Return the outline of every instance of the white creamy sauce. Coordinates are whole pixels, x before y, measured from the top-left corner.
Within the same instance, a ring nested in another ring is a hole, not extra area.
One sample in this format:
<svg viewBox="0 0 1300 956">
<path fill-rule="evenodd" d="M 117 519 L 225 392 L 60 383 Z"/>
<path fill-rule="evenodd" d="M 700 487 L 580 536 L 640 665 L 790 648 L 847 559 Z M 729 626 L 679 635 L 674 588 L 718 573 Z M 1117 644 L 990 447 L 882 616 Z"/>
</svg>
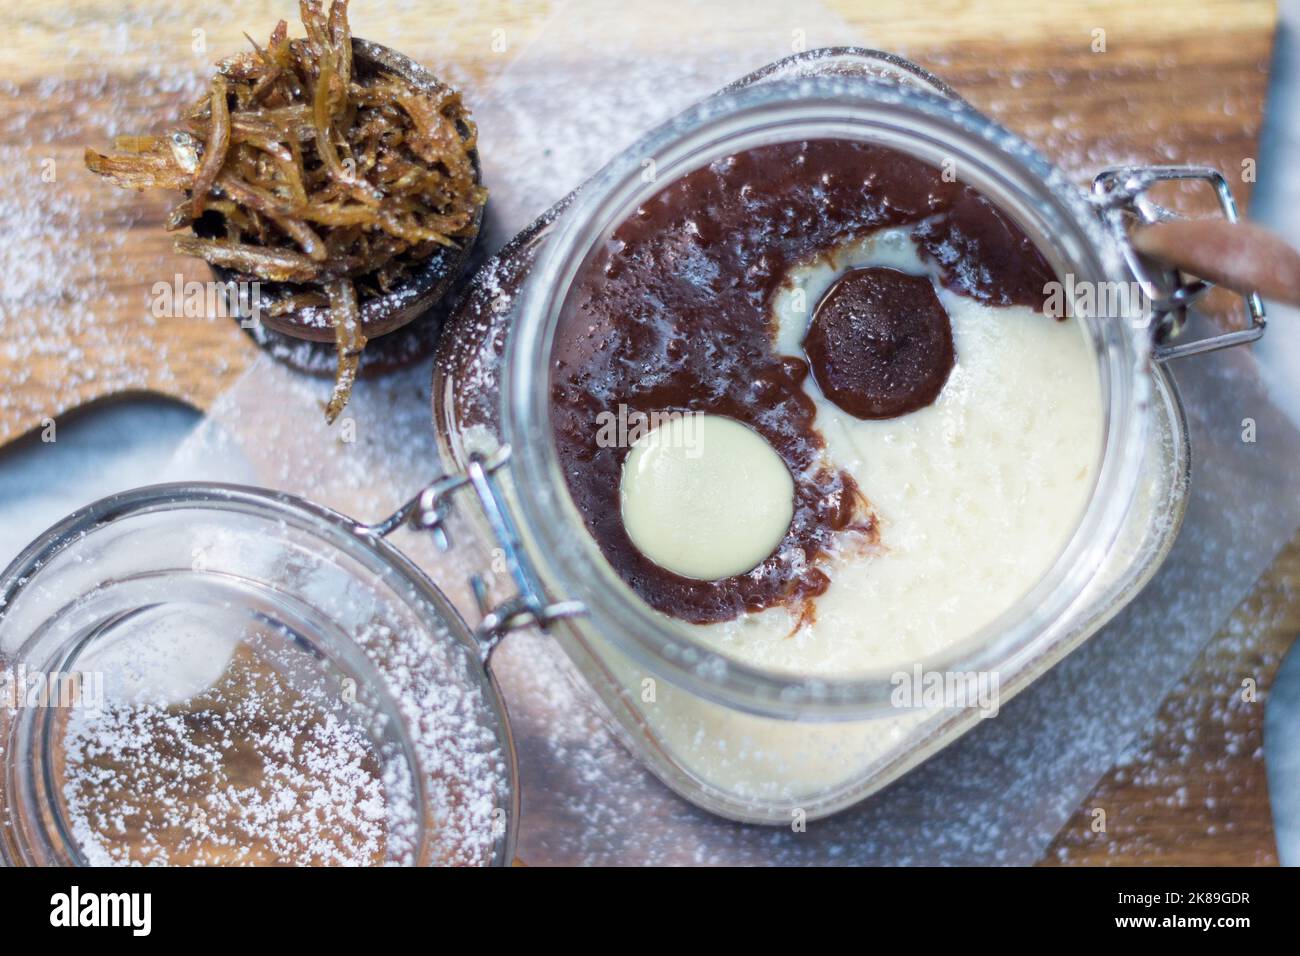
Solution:
<svg viewBox="0 0 1300 956">
<path fill-rule="evenodd" d="M 852 417 L 825 398 L 810 374 L 805 388 L 818 404 L 816 424 L 826 439 L 825 460 L 855 477 L 880 522 L 881 546 L 866 553 L 852 541 L 827 564 L 830 588 L 816 600 L 815 622 L 798 627 L 792 611 L 780 607 L 691 630 L 700 641 L 744 662 L 784 672 L 839 677 L 903 665 L 932 656 L 988 624 L 1017 601 L 1046 572 L 1072 534 L 1090 496 L 1100 458 L 1103 418 L 1095 354 L 1076 321 L 1058 321 L 1025 307 L 992 307 L 941 287 L 936 268 L 923 261 L 905 232 L 885 230 L 797 268 L 775 303 L 777 350 L 800 357 L 806 325 L 821 295 L 848 269 L 884 266 L 931 277 L 952 324 L 957 363 L 935 404 L 893 420 L 867 421 Z"/>
</svg>

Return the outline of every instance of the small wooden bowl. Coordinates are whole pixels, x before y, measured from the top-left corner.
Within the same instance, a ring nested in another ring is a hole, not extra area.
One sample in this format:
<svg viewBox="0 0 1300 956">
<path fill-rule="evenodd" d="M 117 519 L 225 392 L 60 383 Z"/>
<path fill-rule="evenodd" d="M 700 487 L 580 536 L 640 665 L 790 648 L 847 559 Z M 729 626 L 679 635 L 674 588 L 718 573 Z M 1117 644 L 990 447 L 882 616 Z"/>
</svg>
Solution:
<svg viewBox="0 0 1300 956">
<path fill-rule="evenodd" d="M 484 204 L 476 215 L 473 234 L 456 247 L 439 247 L 410 274 L 401 285 L 385 295 L 362 297 L 359 302 L 363 333 L 369 341 L 360 358 L 359 375 L 381 374 L 416 362 L 432 353 L 445 315 L 445 301 L 464 272 L 482 225 Z M 299 371 L 332 378 L 338 365 L 329 308 L 311 306 L 271 318 L 264 314 L 256 327 L 240 326 L 269 354 Z M 362 77 L 382 71 L 398 75 L 416 87 L 439 95 L 450 88 L 423 66 L 385 46 L 355 37 L 352 42 L 354 70 Z M 211 214 L 193 225 L 195 234 L 207 239 L 222 234 L 220 217 Z M 289 284 L 265 283 L 271 302 L 303 288 Z M 221 283 L 253 278 L 216 265 L 210 267 Z M 477 149 L 470 151 L 477 183 L 481 184 L 481 168 Z"/>
</svg>

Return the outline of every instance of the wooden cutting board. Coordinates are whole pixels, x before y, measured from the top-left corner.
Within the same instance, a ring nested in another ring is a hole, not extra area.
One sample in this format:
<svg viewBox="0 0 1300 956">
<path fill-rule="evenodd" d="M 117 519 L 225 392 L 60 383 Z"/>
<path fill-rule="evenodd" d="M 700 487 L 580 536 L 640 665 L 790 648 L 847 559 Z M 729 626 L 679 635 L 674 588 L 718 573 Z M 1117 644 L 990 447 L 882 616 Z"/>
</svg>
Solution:
<svg viewBox="0 0 1300 956">
<path fill-rule="evenodd" d="M 0 306 L 0 446 L 90 402 L 141 392 L 165 395 L 204 409 L 248 366 L 256 351 L 230 320 L 154 319 L 150 310 L 150 285 L 161 277 L 205 280 L 206 266 L 174 256 L 161 226 L 166 199 L 111 189 L 84 171 L 84 146 L 106 147 L 108 134 L 157 131 L 195 95 L 212 60 L 248 46 L 242 32 L 261 38 L 280 16 L 296 22 L 292 2 L 263 0 L 216 5 L 188 0 L 7 0 L 0 22 L 0 220 L 4 222 Z M 848 26 L 837 42 L 900 52 L 944 77 L 964 96 L 1039 147 L 1081 184 L 1100 166 L 1124 162 L 1204 162 L 1225 171 L 1241 204 L 1247 203 L 1261 124 L 1276 15 L 1272 0 L 1189 0 L 1149 5 L 1117 0 L 1017 3 L 1010 0 L 872 0 L 823 0 Z M 1249 642 L 1219 637 L 1162 711 L 1162 720 L 1192 731 L 1196 742 L 1171 756 L 1158 725 L 1136 765 L 1112 772 L 1058 838 L 1047 862 L 1272 862 L 1275 858 L 1260 755 L 1248 747 L 1224 754 L 1213 703 L 1223 691 L 1223 655 L 1257 662 L 1263 686 L 1300 622 L 1294 608 L 1263 621 L 1247 600 L 1235 623 L 1253 636 Z M 489 82 L 540 29 L 557 4 L 542 0 L 390 5 L 356 0 L 352 14 L 354 33 L 396 47 L 470 89 Z M 1300 576 L 1300 547 L 1292 547 L 1272 569 L 1254 596 L 1284 593 Z M 1088 836 L 1088 809 L 1103 797 L 1129 837 L 1101 843 Z M 1228 807 L 1235 827 L 1188 827 L 1178 803 Z M 677 56 L 673 37 L 692 27 L 682 22 L 645 36 L 647 55 Z M 1263 707 L 1232 714 L 1238 740 L 1258 739 Z"/>
</svg>

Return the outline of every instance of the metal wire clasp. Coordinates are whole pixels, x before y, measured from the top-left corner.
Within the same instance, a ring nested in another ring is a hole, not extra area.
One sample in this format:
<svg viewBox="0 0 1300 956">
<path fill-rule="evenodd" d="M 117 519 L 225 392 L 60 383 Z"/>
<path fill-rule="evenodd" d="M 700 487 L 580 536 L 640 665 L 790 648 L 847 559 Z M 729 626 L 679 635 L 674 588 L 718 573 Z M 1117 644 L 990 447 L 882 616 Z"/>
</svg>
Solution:
<svg viewBox="0 0 1300 956">
<path fill-rule="evenodd" d="M 1256 341 L 1262 336 L 1266 322 L 1262 298 L 1255 292 L 1246 297 L 1251 323 L 1248 328 L 1226 332 L 1175 345 L 1166 343 L 1180 332 L 1185 322 L 1187 307 L 1212 287 L 1212 283 L 1198 279 L 1186 282 L 1178 272 L 1157 268 L 1137 253 L 1129 240 L 1128 230 L 1134 218 L 1146 224 L 1184 218 L 1150 200 L 1146 193 L 1158 182 L 1176 180 L 1202 180 L 1212 184 L 1225 219 L 1235 223 L 1239 219 L 1236 204 L 1226 179 L 1216 168 L 1204 166 L 1120 166 L 1103 169 L 1094 179 L 1092 193 L 1103 220 L 1119 243 L 1129 267 L 1151 304 L 1155 337 L 1153 358 L 1160 362 Z"/>
<path fill-rule="evenodd" d="M 524 555 L 517 528 L 496 474 L 510 460 L 511 446 L 503 445 L 489 456 L 471 455 L 463 473 L 450 473 L 439 476 L 400 509 L 384 521 L 366 528 L 368 533 L 384 536 L 405 525 L 430 532 L 439 550 L 448 551 L 452 544 L 446 528 L 446 515 L 452 493 L 466 487 L 472 489 L 515 588 L 515 595 L 494 607 L 490 602 L 487 585 L 481 574 L 472 574 L 470 582 L 482 619 L 475 632 L 485 659 L 504 636 L 515 629 L 535 625 L 545 628 L 553 621 L 586 613 L 586 606 L 580 601 L 548 602 L 535 573 Z"/>
</svg>

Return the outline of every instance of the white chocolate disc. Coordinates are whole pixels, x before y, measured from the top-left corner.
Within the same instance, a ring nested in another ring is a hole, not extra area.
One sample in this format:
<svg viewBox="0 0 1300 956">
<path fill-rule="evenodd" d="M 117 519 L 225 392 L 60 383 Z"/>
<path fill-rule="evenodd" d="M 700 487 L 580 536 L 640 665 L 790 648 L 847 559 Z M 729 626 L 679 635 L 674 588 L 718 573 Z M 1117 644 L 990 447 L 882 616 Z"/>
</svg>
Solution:
<svg viewBox="0 0 1300 956">
<path fill-rule="evenodd" d="M 636 441 L 624 464 L 621 481 L 621 507 L 624 524 L 633 544 L 654 563 L 683 577 L 713 581 L 749 571 L 770 555 L 787 532 L 793 513 L 794 483 L 784 462 L 772 447 L 752 429 L 732 419 L 716 415 L 686 414 L 672 417 Z"/>
</svg>

